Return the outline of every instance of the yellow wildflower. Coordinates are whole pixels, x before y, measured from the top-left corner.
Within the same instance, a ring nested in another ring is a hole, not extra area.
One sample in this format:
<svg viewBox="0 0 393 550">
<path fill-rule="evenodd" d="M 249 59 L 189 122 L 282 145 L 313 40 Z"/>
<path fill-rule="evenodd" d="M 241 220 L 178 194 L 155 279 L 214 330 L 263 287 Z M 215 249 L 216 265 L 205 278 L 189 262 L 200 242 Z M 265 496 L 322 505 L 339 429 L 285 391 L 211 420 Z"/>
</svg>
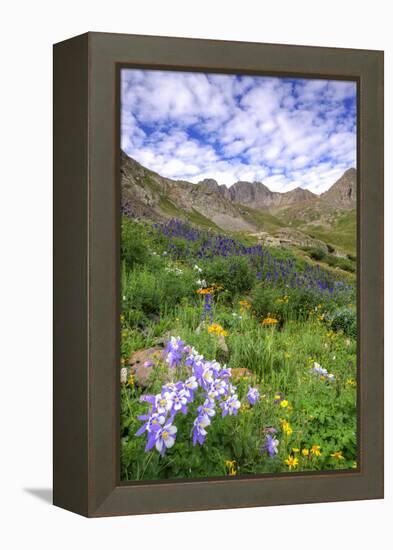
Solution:
<svg viewBox="0 0 393 550">
<path fill-rule="evenodd" d="M 320 445 L 313 445 L 311 448 L 311 454 L 315 455 L 316 456 L 320 456 L 321 454 L 320 447 L 321 449 Z"/>
<path fill-rule="evenodd" d="M 268 317 L 262 320 L 262 325 L 266 326 L 267 325 L 274 325 L 278 323 L 278 320 L 274 318 L 270 317 Z"/>
<path fill-rule="evenodd" d="M 208 333 L 213 334 L 215 334 L 223 336 L 227 336 L 228 334 L 228 332 L 220 325 L 216 323 L 214 323 L 208 327 Z"/>
<path fill-rule="evenodd" d="M 295 453 L 299 453 L 300 451 L 300 449 L 298 448 L 292 448 L 292 452 Z"/>
<path fill-rule="evenodd" d="M 134 387 L 135 383 L 135 379 L 134 375 L 131 374 L 129 377 L 128 381 L 128 385 L 132 388 Z"/>
<path fill-rule="evenodd" d="M 298 458 L 294 457 L 291 455 L 289 455 L 285 462 L 290 470 L 292 470 L 292 468 L 296 468 L 298 464 Z"/>
<path fill-rule="evenodd" d="M 346 385 L 352 386 L 356 386 L 356 381 L 353 379 L 351 378 L 346 381 Z"/>
<path fill-rule="evenodd" d="M 215 292 L 222 290 L 224 287 L 220 285 L 214 284 L 209 287 L 203 288 L 196 290 L 197 293 L 201 295 L 212 294 Z"/>
<path fill-rule="evenodd" d="M 289 404 L 287 400 L 283 400 L 280 402 L 280 406 L 283 408 L 287 408 Z"/>
<path fill-rule="evenodd" d="M 234 460 L 228 460 L 224 462 L 226 463 L 225 464 L 228 469 L 228 472 L 230 476 L 233 476 L 237 474 L 236 465 L 236 461 Z"/>
<path fill-rule="evenodd" d="M 342 451 L 336 451 L 332 453 L 331 452 L 330 456 L 336 459 L 342 460 L 345 458 L 342 455 Z"/>
<path fill-rule="evenodd" d="M 201 288 L 197 290 L 196 289 L 196 293 L 200 294 L 201 295 L 205 295 L 213 293 L 211 288 Z"/>
<path fill-rule="evenodd" d="M 286 420 L 283 420 L 282 423 L 282 429 L 286 435 L 290 436 L 293 432 L 293 430 L 290 425 Z"/>
<path fill-rule="evenodd" d="M 247 301 L 245 300 L 241 300 L 240 299 L 239 304 L 241 307 L 241 309 L 249 309 L 251 308 L 251 304 Z"/>
<path fill-rule="evenodd" d="M 309 456 L 309 450 L 307 448 L 303 448 L 305 449 L 302 449 L 302 455 L 305 457 Z"/>
</svg>

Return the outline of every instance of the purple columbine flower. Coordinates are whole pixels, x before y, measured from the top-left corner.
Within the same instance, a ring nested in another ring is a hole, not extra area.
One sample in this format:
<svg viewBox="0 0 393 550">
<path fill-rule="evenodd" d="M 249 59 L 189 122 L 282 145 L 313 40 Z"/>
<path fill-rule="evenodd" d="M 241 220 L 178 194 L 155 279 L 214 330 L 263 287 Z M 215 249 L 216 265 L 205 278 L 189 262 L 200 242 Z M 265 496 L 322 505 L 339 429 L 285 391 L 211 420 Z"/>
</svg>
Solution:
<svg viewBox="0 0 393 550">
<path fill-rule="evenodd" d="M 255 405 L 255 404 L 259 399 L 260 395 L 258 390 L 256 389 L 258 388 L 252 388 L 250 385 L 249 388 L 247 395 L 248 400 L 251 405 Z"/>
<path fill-rule="evenodd" d="M 229 414 L 230 415 L 237 415 L 238 411 L 240 407 L 240 402 L 237 395 L 233 393 L 233 395 L 229 397 L 220 403 L 220 407 L 222 408 L 222 417 L 224 417 Z"/>
<path fill-rule="evenodd" d="M 154 433 L 152 437 L 149 437 L 147 445 L 145 450 L 148 451 L 155 446 L 160 455 L 164 456 L 167 449 L 172 447 L 174 445 L 176 437 L 177 427 L 167 422 L 167 424 Z"/>
<path fill-rule="evenodd" d="M 168 343 L 166 350 L 167 352 L 167 356 L 166 360 L 170 368 L 175 367 L 179 365 L 184 355 L 184 341 L 181 340 L 180 337 L 174 338 L 176 337 L 171 337 L 171 339 Z"/>
<path fill-rule="evenodd" d="M 194 369 L 194 374 L 197 378 L 198 382 L 204 389 L 208 390 L 211 385 L 215 379 L 215 372 L 210 363 L 206 362 L 199 365 Z"/>
<path fill-rule="evenodd" d="M 195 419 L 193 429 L 192 428 L 193 443 L 194 447 L 198 442 L 202 446 L 206 438 L 207 432 L 205 428 L 210 425 L 210 420 L 208 416 L 204 415 L 200 415 Z"/>
<path fill-rule="evenodd" d="M 188 402 L 189 394 L 186 390 L 182 389 L 173 394 L 172 399 L 172 407 L 171 411 L 173 415 L 177 414 L 180 410 L 183 414 L 187 414 L 187 406 Z"/>
<path fill-rule="evenodd" d="M 193 401 L 194 393 L 197 389 L 198 388 L 198 384 L 195 376 L 190 376 L 184 383 L 184 389 L 188 392 L 189 396 L 188 402 L 192 402 Z"/>
<path fill-rule="evenodd" d="M 275 436 L 270 435 L 266 435 L 266 437 L 264 445 L 262 449 L 262 451 L 266 451 L 269 455 L 270 457 L 274 457 L 278 452 L 279 439 L 278 441 L 275 437 Z"/>
<path fill-rule="evenodd" d="M 199 406 L 197 410 L 198 410 L 199 416 L 204 416 L 211 417 L 215 415 L 216 414 L 214 401 L 213 403 L 210 399 L 206 399 L 204 403 L 200 406 Z"/>
<path fill-rule="evenodd" d="M 207 396 L 210 401 L 214 401 L 218 397 L 226 395 L 228 391 L 228 384 L 225 379 L 216 378 L 212 383 L 211 383 L 207 391 Z"/>
<path fill-rule="evenodd" d="M 149 432 L 157 432 L 161 427 L 161 425 L 165 423 L 165 416 L 158 413 L 153 413 L 150 415 L 142 415 L 138 416 L 138 420 L 145 421 L 145 422 L 134 435 L 138 436 L 142 435 L 145 431 Z"/>
<path fill-rule="evenodd" d="M 218 373 L 219 378 L 223 379 L 232 377 L 231 376 L 231 368 L 226 368 L 225 364 L 224 367 L 224 368 L 220 370 L 219 375 Z"/>
<path fill-rule="evenodd" d="M 311 372 L 320 376 L 322 376 L 328 379 L 329 381 L 333 381 L 334 379 L 334 375 L 328 373 L 327 369 L 324 368 L 320 366 L 320 364 L 316 362 L 314 362 L 312 367 Z"/>
<path fill-rule="evenodd" d="M 194 348 L 190 348 L 187 352 L 187 356 L 185 362 L 185 364 L 192 367 L 193 369 L 198 368 L 202 365 L 203 365 L 204 357 L 197 352 Z"/>
<path fill-rule="evenodd" d="M 166 414 L 172 409 L 173 403 L 173 392 L 167 392 L 161 393 L 156 395 L 154 399 L 154 404 L 153 406 L 154 412 L 158 412 L 160 414 Z"/>
</svg>

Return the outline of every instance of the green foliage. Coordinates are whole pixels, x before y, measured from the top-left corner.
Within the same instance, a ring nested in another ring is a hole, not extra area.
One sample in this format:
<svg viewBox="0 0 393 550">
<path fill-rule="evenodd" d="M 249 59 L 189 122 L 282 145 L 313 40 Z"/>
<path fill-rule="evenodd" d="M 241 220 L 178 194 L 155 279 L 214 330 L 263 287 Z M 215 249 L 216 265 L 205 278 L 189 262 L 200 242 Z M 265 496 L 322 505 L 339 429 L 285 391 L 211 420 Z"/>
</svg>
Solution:
<svg viewBox="0 0 393 550">
<path fill-rule="evenodd" d="M 344 258 L 330 255 L 329 255 L 325 258 L 325 262 L 329 265 L 333 267 L 338 267 L 342 269 L 351 273 L 355 273 L 356 271 L 356 264 L 352 261 L 349 259 Z"/>
<path fill-rule="evenodd" d="M 250 290 L 255 280 L 255 270 L 252 269 L 246 258 L 242 257 L 233 256 L 231 257 L 216 257 L 202 263 L 204 276 L 210 281 L 223 286 L 225 290 L 231 293 L 242 293 Z"/>
<path fill-rule="evenodd" d="M 343 308 L 336 311 L 331 317 L 331 325 L 332 329 L 336 332 L 342 331 L 346 335 L 355 339 L 357 335 L 357 321 L 356 312 L 349 308 Z"/>
<path fill-rule="evenodd" d="M 263 284 L 260 284 L 255 286 L 250 296 L 250 300 L 256 315 L 261 318 L 272 316 L 280 320 L 285 320 L 292 319 L 303 320 L 308 318 L 312 314 L 323 299 L 321 295 L 312 290 L 305 288 L 294 289 L 292 288 L 283 289 L 277 288 L 270 288 Z M 325 303 L 325 309 L 327 310 L 331 307 L 331 303 Z"/>
<path fill-rule="evenodd" d="M 167 311 L 172 310 L 185 298 L 196 300 L 195 291 L 196 287 L 195 282 L 195 275 L 189 271 L 184 271 L 176 267 L 169 267 L 160 272 L 154 272 L 145 267 L 136 269 L 131 273 L 124 275 L 122 284 L 123 300 L 123 309 L 127 316 L 127 311 L 134 311 L 142 312 L 145 316 L 154 314 L 158 315 Z"/>
<path fill-rule="evenodd" d="M 123 217 L 121 227 L 121 257 L 128 269 L 132 269 L 134 266 L 143 264 L 146 260 L 146 247 L 143 236 L 144 232 L 142 226 L 138 226 L 137 224 L 132 224 L 127 218 Z"/>
<path fill-rule="evenodd" d="M 331 228 L 320 225 L 314 225 L 302 228 L 303 231 L 316 238 L 328 243 L 335 248 L 344 250 L 354 254 L 356 253 L 356 211 L 353 209 L 337 217 Z"/>
<path fill-rule="evenodd" d="M 312 247 L 307 249 L 308 255 L 313 259 L 317 261 L 321 261 L 325 259 L 326 255 L 326 253 L 323 249 L 319 248 L 312 248 Z"/>
</svg>

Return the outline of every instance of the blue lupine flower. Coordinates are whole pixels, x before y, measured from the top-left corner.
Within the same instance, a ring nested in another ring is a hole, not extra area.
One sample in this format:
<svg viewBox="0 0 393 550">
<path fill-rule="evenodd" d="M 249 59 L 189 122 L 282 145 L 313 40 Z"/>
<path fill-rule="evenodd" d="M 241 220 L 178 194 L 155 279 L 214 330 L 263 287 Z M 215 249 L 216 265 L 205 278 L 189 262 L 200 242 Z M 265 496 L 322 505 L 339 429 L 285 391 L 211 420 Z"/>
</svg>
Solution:
<svg viewBox="0 0 393 550">
<path fill-rule="evenodd" d="M 213 298 L 212 294 L 209 293 L 204 295 L 204 302 L 202 316 L 202 321 L 207 321 L 212 322 L 213 320 L 213 315 L 212 308 Z"/>
</svg>

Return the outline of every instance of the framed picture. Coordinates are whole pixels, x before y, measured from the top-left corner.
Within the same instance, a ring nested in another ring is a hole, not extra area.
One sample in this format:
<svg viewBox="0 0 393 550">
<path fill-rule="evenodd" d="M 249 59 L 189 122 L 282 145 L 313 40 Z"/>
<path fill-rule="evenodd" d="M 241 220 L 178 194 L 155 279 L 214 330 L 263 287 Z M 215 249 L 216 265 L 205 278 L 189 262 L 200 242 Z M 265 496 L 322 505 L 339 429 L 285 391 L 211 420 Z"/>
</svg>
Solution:
<svg viewBox="0 0 393 550">
<path fill-rule="evenodd" d="M 54 504 L 90 517 L 378 498 L 383 498 L 383 52 L 373 51 L 98 33 L 89 33 L 54 45 Z"/>
</svg>

